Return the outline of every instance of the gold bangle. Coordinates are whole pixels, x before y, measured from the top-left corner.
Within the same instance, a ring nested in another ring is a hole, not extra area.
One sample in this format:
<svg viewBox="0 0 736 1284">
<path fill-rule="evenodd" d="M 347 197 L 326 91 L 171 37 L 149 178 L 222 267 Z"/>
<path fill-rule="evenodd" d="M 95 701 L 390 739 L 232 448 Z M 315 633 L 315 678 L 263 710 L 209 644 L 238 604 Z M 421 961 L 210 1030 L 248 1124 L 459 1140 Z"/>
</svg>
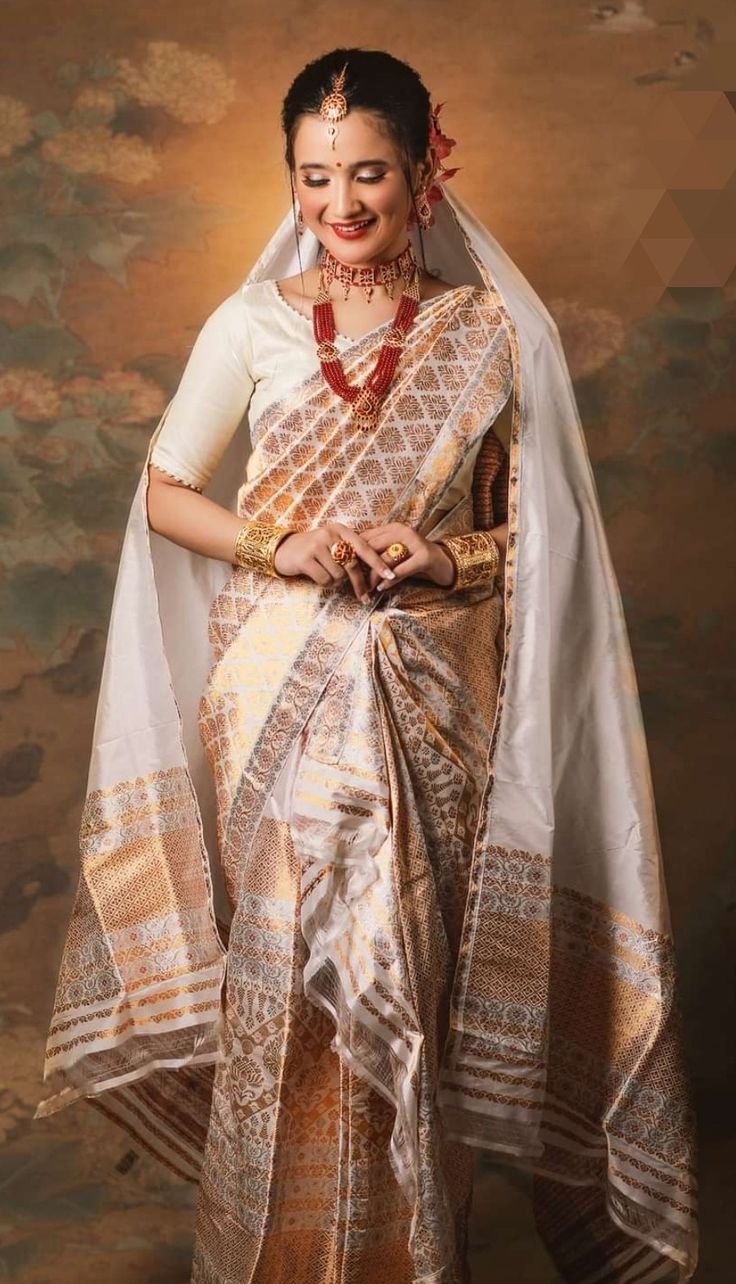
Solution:
<svg viewBox="0 0 736 1284">
<path fill-rule="evenodd" d="M 449 588 L 462 589 L 494 579 L 497 573 L 500 562 L 500 553 L 499 546 L 489 531 L 474 531 L 466 534 L 446 537 L 438 541 L 450 557 L 455 568 L 455 576 Z"/>
<path fill-rule="evenodd" d="M 274 563 L 276 550 L 282 541 L 298 528 L 287 527 L 250 521 L 244 524 L 238 532 L 235 542 L 233 562 L 237 565 L 246 569 L 259 571 L 268 575 L 283 578 L 276 569 Z"/>
</svg>

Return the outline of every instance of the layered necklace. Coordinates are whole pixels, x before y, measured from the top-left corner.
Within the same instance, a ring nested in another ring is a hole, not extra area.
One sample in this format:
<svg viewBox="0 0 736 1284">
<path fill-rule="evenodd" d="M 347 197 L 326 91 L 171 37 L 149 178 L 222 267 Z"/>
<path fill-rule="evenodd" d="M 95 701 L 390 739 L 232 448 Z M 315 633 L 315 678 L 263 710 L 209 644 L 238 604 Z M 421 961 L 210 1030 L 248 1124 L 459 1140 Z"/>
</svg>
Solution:
<svg viewBox="0 0 736 1284">
<path fill-rule="evenodd" d="M 420 300 L 420 280 L 419 267 L 410 242 L 396 257 L 372 267 L 354 267 L 339 261 L 326 247 L 321 260 L 318 294 L 312 310 L 313 330 L 317 345 L 317 353 L 325 380 L 337 395 L 352 406 L 352 417 L 359 427 L 368 430 L 377 426 L 382 402 L 394 377 L 406 338 L 418 312 Z M 329 293 L 331 283 L 336 280 L 343 286 L 345 300 L 353 284 L 363 289 L 367 302 L 371 299 L 375 285 L 383 285 L 392 299 L 395 284 L 400 278 L 404 282 L 397 312 L 387 330 L 375 366 L 362 385 L 348 382 L 335 342 L 336 328 L 333 308 Z"/>
</svg>

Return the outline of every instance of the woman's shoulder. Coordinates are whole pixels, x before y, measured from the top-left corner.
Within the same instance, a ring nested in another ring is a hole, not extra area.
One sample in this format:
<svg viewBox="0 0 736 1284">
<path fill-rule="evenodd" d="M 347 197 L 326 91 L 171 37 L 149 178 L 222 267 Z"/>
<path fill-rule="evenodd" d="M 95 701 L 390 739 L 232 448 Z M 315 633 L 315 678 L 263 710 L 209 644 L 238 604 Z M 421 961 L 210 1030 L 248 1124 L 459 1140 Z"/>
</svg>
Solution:
<svg viewBox="0 0 736 1284">
<path fill-rule="evenodd" d="M 488 327 L 494 329 L 503 325 L 503 316 L 498 295 L 487 288 L 484 284 L 470 283 L 454 284 L 437 277 L 428 278 L 423 281 L 422 296 L 427 299 L 441 296 L 448 293 L 458 293 L 458 307 L 465 313 L 479 320 Z"/>
<path fill-rule="evenodd" d="M 467 300 L 467 305 L 480 319 L 485 326 L 493 330 L 506 328 L 505 314 L 500 296 L 493 290 L 489 290 L 485 285 L 478 285 L 474 284 L 468 289 Z"/>
<path fill-rule="evenodd" d="M 421 284 L 421 291 L 422 299 L 425 300 L 441 296 L 443 294 L 456 290 L 458 287 L 449 282 L 437 277 L 428 274 L 423 276 Z"/>
<path fill-rule="evenodd" d="M 274 281 L 269 278 L 250 281 L 246 280 L 225 299 L 215 311 L 220 317 L 222 326 L 229 331 L 233 339 L 242 338 L 251 348 L 262 330 L 271 331 L 273 324 L 273 316 L 275 300 Z"/>
<path fill-rule="evenodd" d="M 222 337 L 234 337 L 246 331 L 252 314 L 264 305 L 265 300 L 262 289 L 264 282 L 245 282 L 237 286 L 212 309 L 205 321 L 205 328 L 211 331 L 220 333 Z"/>
<path fill-rule="evenodd" d="M 282 299 L 296 307 L 316 301 L 319 285 L 319 272 L 316 266 L 289 277 L 281 278 L 272 282 Z"/>
<path fill-rule="evenodd" d="M 245 281 L 238 292 L 242 307 L 245 313 L 254 313 L 268 308 L 273 298 L 273 280 L 269 278 L 259 279 L 260 280 Z"/>
<path fill-rule="evenodd" d="M 270 310 L 273 283 L 268 280 L 242 282 L 219 302 L 209 313 L 202 324 L 197 339 L 199 351 L 205 353 L 213 360 L 227 360 L 235 353 L 251 374 L 260 367 L 261 351 L 265 342 L 267 347 L 273 328 Z"/>
<path fill-rule="evenodd" d="M 236 326 L 244 324 L 269 307 L 273 299 L 273 290 L 274 282 L 268 278 L 256 280 L 245 280 L 220 302 L 212 314 L 221 318 L 223 323 L 228 322 Z"/>
</svg>

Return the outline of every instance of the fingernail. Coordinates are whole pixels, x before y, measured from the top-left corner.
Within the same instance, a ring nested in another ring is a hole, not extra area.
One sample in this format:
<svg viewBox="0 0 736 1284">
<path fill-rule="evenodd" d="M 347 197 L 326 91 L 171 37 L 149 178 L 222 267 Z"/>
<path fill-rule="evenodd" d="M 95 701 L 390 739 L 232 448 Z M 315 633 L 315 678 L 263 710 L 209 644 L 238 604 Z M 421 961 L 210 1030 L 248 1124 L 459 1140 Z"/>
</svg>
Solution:
<svg viewBox="0 0 736 1284">
<path fill-rule="evenodd" d="M 371 598 L 369 593 L 364 593 L 360 599 L 363 604 L 367 604 L 370 603 Z"/>
<path fill-rule="evenodd" d="M 391 568 L 386 567 L 382 572 L 384 578 L 391 579 L 395 579 L 396 577 L 395 573 Z"/>
<path fill-rule="evenodd" d="M 379 582 L 376 587 L 378 591 L 385 589 L 386 585 L 385 583 L 381 582 Z"/>
</svg>

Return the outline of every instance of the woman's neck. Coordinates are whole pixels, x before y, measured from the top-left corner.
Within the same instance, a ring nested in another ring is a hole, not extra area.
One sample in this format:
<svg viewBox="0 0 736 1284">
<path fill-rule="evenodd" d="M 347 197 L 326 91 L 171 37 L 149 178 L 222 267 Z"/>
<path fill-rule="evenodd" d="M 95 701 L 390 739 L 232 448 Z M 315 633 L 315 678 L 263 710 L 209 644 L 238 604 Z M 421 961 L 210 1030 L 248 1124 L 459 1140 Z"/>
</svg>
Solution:
<svg viewBox="0 0 736 1284">
<path fill-rule="evenodd" d="M 325 247 L 319 266 L 320 290 L 329 298 L 333 283 L 343 290 L 346 301 L 353 288 L 364 293 L 366 301 L 370 302 L 376 288 L 383 287 L 391 298 L 398 291 L 406 290 L 415 279 L 419 270 L 413 249 L 410 242 L 397 255 L 372 266 L 362 266 L 346 263 Z"/>
<path fill-rule="evenodd" d="M 413 258 L 412 244 L 408 241 L 395 253 L 358 263 L 349 262 L 341 258 L 342 257 L 323 245 L 322 259 L 332 260 L 342 268 L 346 274 L 351 271 L 355 276 L 359 273 L 367 275 L 378 272 L 380 268 L 387 268 L 394 264 L 400 267 L 401 261 Z"/>
</svg>

